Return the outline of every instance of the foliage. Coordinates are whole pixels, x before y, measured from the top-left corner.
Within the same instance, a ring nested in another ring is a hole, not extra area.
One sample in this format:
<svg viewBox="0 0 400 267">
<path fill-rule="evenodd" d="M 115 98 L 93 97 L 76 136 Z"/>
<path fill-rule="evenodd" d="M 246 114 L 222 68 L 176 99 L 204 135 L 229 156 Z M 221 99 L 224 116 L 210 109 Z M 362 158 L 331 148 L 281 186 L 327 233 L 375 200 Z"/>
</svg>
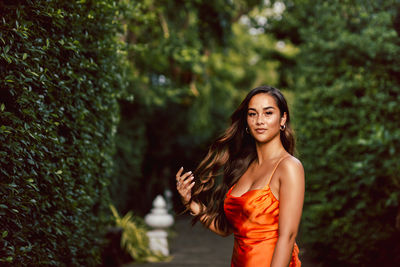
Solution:
<svg viewBox="0 0 400 267">
<path fill-rule="evenodd" d="M 112 170 L 112 153 L 114 149 L 114 135 L 118 118 L 118 104 L 116 100 L 125 85 L 122 77 L 124 64 L 119 53 L 120 45 L 116 35 L 119 27 L 117 19 L 119 8 L 113 0 L 93 1 L 26 1 L 2 1 L 0 5 L 2 16 L 0 23 L 0 85 L 2 89 L 0 95 L 0 165 L 0 201 L 1 263 L 16 266 L 93 266 L 99 264 L 101 238 L 108 220 L 105 216 L 109 199 L 107 187 Z"/>
<path fill-rule="evenodd" d="M 113 205 L 110 205 L 110 208 L 113 214 L 115 220 L 116 226 L 121 227 L 123 230 L 121 241 L 121 247 L 137 262 L 155 262 L 169 260 L 166 256 L 152 252 L 149 248 L 149 241 L 146 233 L 148 229 L 140 217 L 134 217 L 132 211 L 128 212 L 125 216 L 121 218 L 118 213 L 116 209 Z"/>
<path fill-rule="evenodd" d="M 153 197 L 168 188 L 173 189 L 175 185 L 174 176 L 180 166 L 193 170 L 204 155 L 208 145 L 226 126 L 232 112 L 247 91 L 253 87 L 263 84 L 279 85 L 281 78 L 277 70 L 280 66 L 279 57 L 291 58 L 294 48 L 288 45 L 285 49 L 277 49 L 275 39 L 268 35 L 250 33 L 251 24 L 242 20 L 243 16 L 252 17 L 251 11 L 261 5 L 263 1 L 219 1 L 156 1 L 127 1 L 130 8 L 124 12 L 126 30 L 125 39 L 129 46 L 129 56 L 131 63 L 130 91 L 135 97 L 133 102 L 121 101 L 122 110 L 121 121 L 117 131 L 118 145 L 116 157 L 117 169 L 115 176 L 115 191 L 113 198 L 119 210 L 124 211 L 131 209 L 142 214 L 149 211 Z"/>
<path fill-rule="evenodd" d="M 285 1 L 288 9 L 280 23 L 283 29 L 294 29 L 295 34 L 282 35 L 300 46 L 295 83 L 296 91 L 296 109 L 295 115 L 301 158 L 306 170 L 306 197 L 304 214 L 302 224 L 305 242 L 311 255 L 323 262 L 324 266 L 394 266 L 400 264 L 400 230 L 395 227 L 396 217 L 400 204 L 400 181 L 399 177 L 400 163 L 396 156 L 400 154 L 400 131 L 398 124 L 400 117 L 400 70 L 399 5 L 397 1 L 338 1 Z M 284 31 L 276 30 L 280 35 Z"/>
</svg>

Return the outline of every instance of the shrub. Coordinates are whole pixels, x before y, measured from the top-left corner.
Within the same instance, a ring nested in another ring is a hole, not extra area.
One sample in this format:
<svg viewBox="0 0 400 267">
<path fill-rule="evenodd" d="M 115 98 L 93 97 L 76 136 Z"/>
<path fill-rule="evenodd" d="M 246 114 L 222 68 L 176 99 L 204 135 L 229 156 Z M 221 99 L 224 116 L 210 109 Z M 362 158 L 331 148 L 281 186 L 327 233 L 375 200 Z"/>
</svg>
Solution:
<svg viewBox="0 0 400 267">
<path fill-rule="evenodd" d="M 129 254 L 134 261 L 139 262 L 152 262 L 167 261 L 172 258 L 165 256 L 160 253 L 156 253 L 151 251 L 149 247 L 149 240 L 147 236 L 148 227 L 145 224 L 143 220 L 139 217 L 134 216 L 132 212 L 128 212 L 124 217 L 120 217 L 115 207 L 111 205 L 110 208 L 113 214 L 116 226 L 123 229 L 121 240 L 121 246 L 125 252 Z"/>
<path fill-rule="evenodd" d="M 119 6 L 112 0 L 92 1 L 27 1 L 7 1 L 1 3 L 0 40 L 1 45 L 0 58 L 0 108 L 0 163 L 1 169 L 0 203 L 1 262 L 16 266 L 92 266 L 99 263 L 101 238 L 104 226 L 108 221 L 104 215 L 109 199 L 107 187 L 112 169 L 112 154 L 114 147 L 114 133 L 118 117 L 118 107 L 116 99 L 123 89 L 121 56 L 117 52 L 119 46 L 116 35 L 119 25 L 117 18 Z"/>
<path fill-rule="evenodd" d="M 299 141 L 299 149 L 306 171 L 307 188 L 303 221 L 303 237 L 312 255 L 322 261 L 325 266 L 394 266 L 400 263 L 399 229 L 395 228 L 396 216 L 400 201 L 400 182 L 398 172 L 400 168 L 398 157 L 400 150 L 400 130 L 398 126 L 400 119 L 400 71 L 399 67 L 400 39 L 393 22 L 397 16 L 392 1 L 363 3 L 363 1 L 322 1 L 313 4 L 313 13 L 307 13 L 310 24 L 301 26 L 300 31 L 304 41 L 298 58 L 296 118 Z"/>
</svg>

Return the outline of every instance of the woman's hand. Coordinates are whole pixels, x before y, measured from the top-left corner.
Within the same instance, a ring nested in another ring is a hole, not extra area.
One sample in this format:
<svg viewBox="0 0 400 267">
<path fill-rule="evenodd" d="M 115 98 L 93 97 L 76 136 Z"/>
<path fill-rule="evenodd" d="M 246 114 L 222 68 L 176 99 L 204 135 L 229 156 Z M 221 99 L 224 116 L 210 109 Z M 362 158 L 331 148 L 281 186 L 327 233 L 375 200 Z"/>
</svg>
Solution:
<svg viewBox="0 0 400 267">
<path fill-rule="evenodd" d="M 177 189 L 179 193 L 180 194 L 184 205 L 188 204 L 191 198 L 191 190 L 195 183 L 194 180 L 193 182 L 194 177 L 191 171 L 187 172 L 182 175 L 183 170 L 182 166 L 177 173 L 176 176 L 177 185 Z"/>
<path fill-rule="evenodd" d="M 183 174 L 183 167 L 181 167 L 177 173 L 176 176 L 177 185 L 177 189 L 181 197 L 183 203 L 190 212 L 191 215 L 196 216 L 203 212 L 206 208 L 202 203 L 194 201 L 190 202 L 191 198 L 191 190 L 196 182 L 193 181 L 194 177 L 191 171 L 187 172 Z M 207 227 L 212 231 L 224 237 L 232 233 L 231 227 L 227 232 L 223 232 L 216 228 L 215 218 Z M 203 213 L 199 221 L 203 223 L 208 219 L 208 215 Z"/>
</svg>

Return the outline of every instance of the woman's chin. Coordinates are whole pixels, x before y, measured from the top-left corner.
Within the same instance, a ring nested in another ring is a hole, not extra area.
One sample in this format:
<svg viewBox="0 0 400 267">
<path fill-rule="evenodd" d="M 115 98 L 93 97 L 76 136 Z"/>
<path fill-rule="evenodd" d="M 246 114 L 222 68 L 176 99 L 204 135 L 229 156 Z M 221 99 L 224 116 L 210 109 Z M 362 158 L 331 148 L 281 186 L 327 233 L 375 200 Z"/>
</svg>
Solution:
<svg viewBox="0 0 400 267">
<path fill-rule="evenodd" d="M 267 143 L 272 139 L 266 136 L 259 136 L 254 138 L 257 143 Z"/>
<path fill-rule="evenodd" d="M 279 136 L 279 131 L 278 134 L 274 135 L 274 136 L 263 134 L 257 134 L 253 135 L 254 140 L 258 143 L 267 143 L 271 141 L 275 138 L 278 138 Z"/>
</svg>

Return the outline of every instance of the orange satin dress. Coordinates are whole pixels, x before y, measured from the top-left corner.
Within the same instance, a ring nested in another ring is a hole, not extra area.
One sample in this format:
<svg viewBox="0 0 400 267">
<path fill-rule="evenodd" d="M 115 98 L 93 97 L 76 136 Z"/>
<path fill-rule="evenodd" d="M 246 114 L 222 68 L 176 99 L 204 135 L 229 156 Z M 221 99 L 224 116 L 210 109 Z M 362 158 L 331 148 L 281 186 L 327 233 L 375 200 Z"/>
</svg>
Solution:
<svg viewBox="0 0 400 267">
<path fill-rule="evenodd" d="M 233 229 L 234 237 L 234 245 L 231 263 L 231 267 L 270 267 L 273 255 L 278 236 L 279 202 L 274 196 L 269 186 L 271 179 L 283 157 L 278 162 L 274 168 L 272 173 L 268 180 L 267 184 L 264 188 L 260 189 L 251 190 L 238 197 L 232 196 L 231 192 L 234 186 L 229 189 L 224 202 L 224 210 L 227 218 Z M 298 257 L 299 249 L 295 243 L 289 267 L 300 267 L 301 263 Z"/>
</svg>

